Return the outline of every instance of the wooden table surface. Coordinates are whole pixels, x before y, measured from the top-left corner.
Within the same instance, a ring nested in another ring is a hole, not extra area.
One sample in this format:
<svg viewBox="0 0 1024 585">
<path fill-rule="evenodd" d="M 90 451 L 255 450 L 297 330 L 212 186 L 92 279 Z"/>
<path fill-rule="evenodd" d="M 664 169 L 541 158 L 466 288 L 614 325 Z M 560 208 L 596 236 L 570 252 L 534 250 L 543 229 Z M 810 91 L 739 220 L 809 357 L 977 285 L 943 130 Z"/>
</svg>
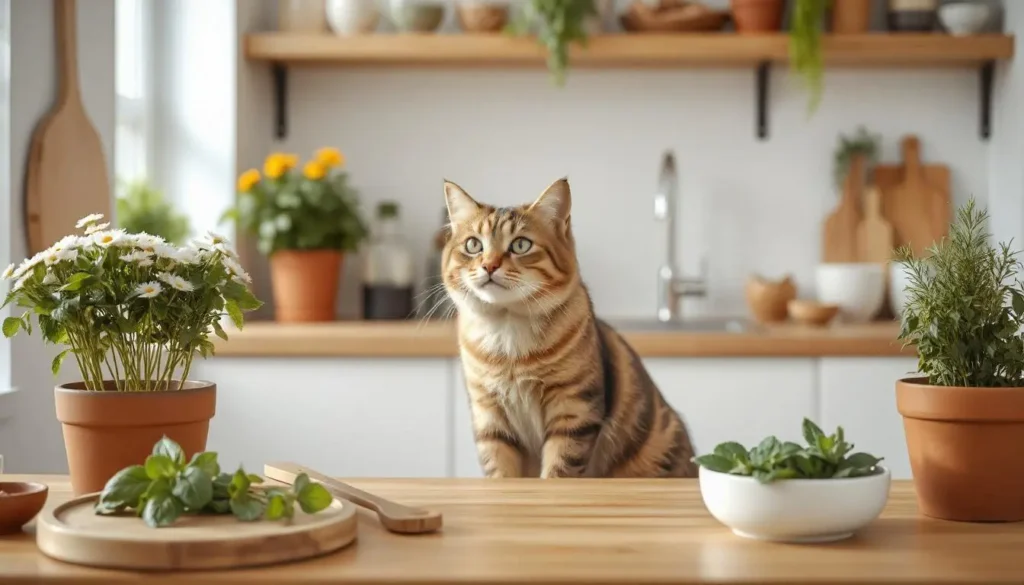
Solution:
<svg viewBox="0 0 1024 585">
<path fill-rule="evenodd" d="M 198 573 L 166 573 L 155 575 L 91 569 L 51 560 L 37 551 L 31 524 L 22 535 L 0 537 L 0 581 L 3 585 L 38 584 L 101 584 L 162 582 L 241 584 L 441 584 L 523 584 L 811 583 L 1024 583 L 1024 523 L 974 524 L 937 521 L 918 516 L 912 484 L 894 481 L 890 501 L 882 517 L 848 541 L 822 545 L 782 545 L 737 538 L 705 512 L 696 480 L 501 480 L 426 479 L 422 480 L 352 480 L 351 484 L 409 504 L 435 508 L 445 513 L 444 531 L 430 535 L 402 536 L 386 533 L 369 514 L 360 517 L 358 542 L 340 552 L 317 559 L 265 568 Z M 70 497 L 66 477 L 33 476 L 51 486 L 50 507 Z M 25 479 L 8 475 L 5 480 Z"/>
</svg>

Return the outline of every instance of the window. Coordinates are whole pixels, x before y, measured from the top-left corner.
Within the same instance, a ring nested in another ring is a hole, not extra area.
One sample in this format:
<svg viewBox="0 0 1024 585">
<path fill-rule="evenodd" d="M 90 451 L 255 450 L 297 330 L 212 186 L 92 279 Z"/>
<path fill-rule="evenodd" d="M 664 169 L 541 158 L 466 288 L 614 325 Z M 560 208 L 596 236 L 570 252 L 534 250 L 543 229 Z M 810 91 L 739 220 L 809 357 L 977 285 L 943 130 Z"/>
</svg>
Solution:
<svg viewBox="0 0 1024 585">
<path fill-rule="evenodd" d="M 152 140 L 152 105 L 153 95 L 151 77 L 151 45 L 150 22 L 151 0 L 116 0 L 116 38 L 115 42 L 116 62 L 116 125 L 114 170 L 118 181 L 130 181 L 147 178 L 147 174 L 152 172 L 151 148 Z"/>
</svg>

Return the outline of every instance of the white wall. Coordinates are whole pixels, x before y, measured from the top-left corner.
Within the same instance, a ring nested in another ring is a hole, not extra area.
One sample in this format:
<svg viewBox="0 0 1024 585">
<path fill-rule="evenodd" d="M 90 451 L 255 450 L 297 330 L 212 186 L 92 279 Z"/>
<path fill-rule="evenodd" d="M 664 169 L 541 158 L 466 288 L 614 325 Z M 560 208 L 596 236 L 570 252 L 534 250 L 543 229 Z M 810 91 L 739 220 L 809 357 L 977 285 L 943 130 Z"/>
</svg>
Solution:
<svg viewBox="0 0 1024 585">
<path fill-rule="evenodd" d="M 925 160 L 949 163 L 955 204 L 962 204 L 973 193 L 983 204 L 989 200 L 989 146 L 979 138 L 977 70 L 827 70 L 822 108 L 808 121 L 804 88 L 783 66 L 773 69 L 768 140 L 760 143 L 754 135 L 754 74 L 753 70 L 595 71 L 572 70 L 565 89 L 551 87 L 545 70 L 345 69 L 292 69 L 289 82 L 288 137 L 272 147 L 307 155 L 324 144 L 342 148 L 368 214 L 381 199 L 398 198 L 411 243 L 419 250 L 428 245 L 443 213 L 441 177 L 455 180 L 481 199 L 498 203 L 528 202 L 555 178 L 568 174 L 574 193 L 574 220 L 583 272 L 600 313 L 617 316 L 654 316 L 656 271 L 664 253 L 664 232 L 651 213 L 661 152 L 673 149 L 681 166 L 680 255 L 685 273 L 696 273 L 701 255 L 708 255 L 710 288 L 708 300 L 687 301 L 691 313 L 744 314 L 743 284 L 752 272 L 775 276 L 791 271 L 802 291 L 812 293 L 814 268 L 819 259 L 822 221 L 839 200 L 831 182 L 832 155 L 839 133 L 852 133 L 860 123 L 884 137 L 883 159 L 899 161 L 899 140 L 906 132 L 920 135 Z M 345 314 L 358 310 L 358 262 L 346 266 Z M 248 96 L 254 103 L 270 103 L 272 96 L 269 80 Z M 239 159 L 257 165 L 262 152 Z M 1005 111 L 1013 108 L 1005 98 L 999 101 Z M 253 121 L 268 129 L 269 118 Z M 1008 131 L 996 125 L 996 138 Z"/>
<path fill-rule="evenodd" d="M 9 211 L 13 226 L 9 239 L 11 258 L 19 261 L 26 256 L 25 234 L 22 221 L 23 182 L 31 136 L 41 117 L 52 107 L 57 92 L 53 5 L 51 0 L 18 0 L 10 3 L 11 48 L 10 55 L 11 85 L 10 108 L 10 204 Z M 55 419 L 52 390 L 55 384 L 76 378 L 75 366 L 67 363 L 60 379 L 56 381 L 50 371 L 50 363 L 57 350 L 52 346 L 45 346 L 38 336 L 28 337 L 21 334 L 11 343 L 12 384 L 20 390 L 12 398 L 10 410 L 14 415 L 0 421 L 0 452 L 4 455 L 6 472 L 66 472 L 65 455 L 59 425 Z M 78 3 L 78 52 L 81 87 L 86 109 L 103 142 L 109 173 L 112 177 L 114 117 L 114 0 L 83 0 Z"/>
</svg>

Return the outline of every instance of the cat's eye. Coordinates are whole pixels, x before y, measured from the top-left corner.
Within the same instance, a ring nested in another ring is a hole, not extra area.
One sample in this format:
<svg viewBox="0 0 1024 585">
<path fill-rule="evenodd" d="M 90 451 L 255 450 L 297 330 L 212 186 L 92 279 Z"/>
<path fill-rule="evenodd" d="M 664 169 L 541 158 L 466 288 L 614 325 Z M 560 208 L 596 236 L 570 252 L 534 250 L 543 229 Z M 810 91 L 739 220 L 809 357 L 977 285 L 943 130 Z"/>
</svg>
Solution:
<svg viewBox="0 0 1024 585">
<path fill-rule="evenodd" d="M 474 237 L 469 237 L 466 241 L 464 245 L 465 251 L 469 254 L 473 255 L 478 254 L 482 251 L 483 247 L 482 242 L 478 238 Z"/>
<path fill-rule="evenodd" d="M 510 244 L 510 251 L 516 254 L 524 254 L 530 250 L 533 244 L 532 241 L 524 237 L 518 237 Z"/>
</svg>

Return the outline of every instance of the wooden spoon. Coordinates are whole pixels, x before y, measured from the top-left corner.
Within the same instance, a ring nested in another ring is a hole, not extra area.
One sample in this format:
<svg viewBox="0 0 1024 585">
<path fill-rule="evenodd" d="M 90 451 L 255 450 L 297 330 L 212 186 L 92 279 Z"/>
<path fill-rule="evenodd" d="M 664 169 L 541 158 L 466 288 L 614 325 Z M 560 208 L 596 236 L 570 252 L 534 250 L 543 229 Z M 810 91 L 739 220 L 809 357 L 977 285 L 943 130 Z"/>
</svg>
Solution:
<svg viewBox="0 0 1024 585">
<path fill-rule="evenodd" d="M 297 475 L 304 472 L 312 480 L 321 484 L 336 497 L 345 499 L 376 512 L 383 526 L 390 531 L 398 533 L 409 534 L 432 532 L 441 528 L 443 516 L 439 513 L 405 506 L 363 491 L 310 469 L 291 462 L 265 463 L 264 475 L 273 480 L 292 485 Z"/>
</svg>

